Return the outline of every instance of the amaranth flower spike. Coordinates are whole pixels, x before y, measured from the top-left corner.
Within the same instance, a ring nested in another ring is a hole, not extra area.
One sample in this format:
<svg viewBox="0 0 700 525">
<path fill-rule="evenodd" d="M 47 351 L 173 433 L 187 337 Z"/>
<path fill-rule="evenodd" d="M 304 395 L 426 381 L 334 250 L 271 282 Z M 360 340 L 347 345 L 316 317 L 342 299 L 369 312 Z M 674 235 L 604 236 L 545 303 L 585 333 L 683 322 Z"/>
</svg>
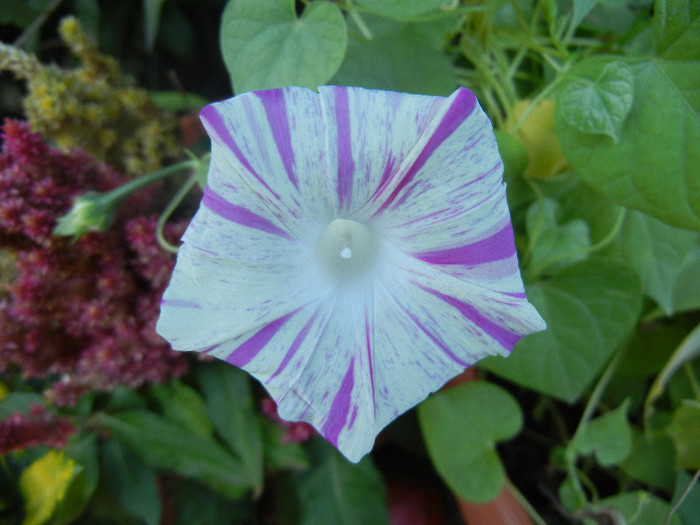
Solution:
<svg viewBox="0 0 700 525">
<path fill-rule="evenodd" d="M 354 463 L 370 451 L 379 430 L 476 361 L 493 354 L 506 355 L 522 336 L 545 328 L 545 324 L 526 298 L 519 272 L 497 145 L 490 123 L 470 90 L 460 89 L 448 98 L 340 87 L 322 87 L 317 91 L 291 87 L 244 94 L 204 108 L 200 115 L 212 140 L 212 162 L 201 206 L 185 234 L 169 288 L 164 295 L 157 330 L 178 350 L 204 352 L 245 369 L 265 385 L 284 419 L 308 421 Z"/>
</svg>

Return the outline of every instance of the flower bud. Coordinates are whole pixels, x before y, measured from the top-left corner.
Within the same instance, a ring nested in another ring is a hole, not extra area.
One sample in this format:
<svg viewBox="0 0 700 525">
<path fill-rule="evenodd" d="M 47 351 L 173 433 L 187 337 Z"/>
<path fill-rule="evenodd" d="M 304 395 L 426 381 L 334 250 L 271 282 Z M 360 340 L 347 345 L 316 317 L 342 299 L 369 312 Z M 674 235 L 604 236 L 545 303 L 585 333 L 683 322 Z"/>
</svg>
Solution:
<svg viewBox="0 0 700 525">
<path fill-rule="evenodd" d="M 110 226 L 114 218 L 115 210 L 115 202 L 109 194 L 94 192 L 88 192 L 76 198 L 72 207 L 68 213 L 58 219 L 57 224 L 53 231 L 53 235 L 66 236 L 73 236 L 76 240 L 85 234 L 91 232 L 104 231 Z"/>
</svg>

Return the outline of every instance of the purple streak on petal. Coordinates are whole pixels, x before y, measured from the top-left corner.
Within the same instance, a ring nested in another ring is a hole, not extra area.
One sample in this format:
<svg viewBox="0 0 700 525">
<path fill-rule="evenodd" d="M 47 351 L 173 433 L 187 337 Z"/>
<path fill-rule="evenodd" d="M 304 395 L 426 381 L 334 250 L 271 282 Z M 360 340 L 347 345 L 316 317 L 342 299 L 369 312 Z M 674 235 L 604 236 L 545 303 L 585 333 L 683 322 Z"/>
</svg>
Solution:
<svg viewBox="0 0 700 525">
<path fill-rule="evenodd" d="M 340 209 L 348 209 L 352 202 L 353 178 L 355 168 L 352 149 L 350 125 L 350 113 L 347 88 L 337 87 L 333 89 L 335 99 L 335 114 L 337 130 L 337 164 L 338 168 L 337 179 L 337 189 Z"/>
<path fill-rule="evenodd" d="M 379 214 L 391 204 L 408 183 L 410 183 L 416 174 L 443 142 L 449 138 L 466 119 L 470 116 L 476 105 L 476 99 L 473 93 L 466 89 L 461 88 L 432 135 L 412 165 L 387 199 L 381 205 L 375 214 Z M 382 195 L 384 189 L 380 188 L 374 197 L 375 200 Z"/>
<path fill-rule="evenodd" d="M 506 295 L 516 298 L 526 299 L 526 294 L 523 292 L 501 292 L 504 293 Z"/>
<path fill-rule="evenodd" d="M 365 340 L 367 355 L 369 374 L 370 383 L 372 394 L 373 411 L 376 417 L 376 410 L 375 387 L 373 373 L 373 358 L 372 354 L 371 339 L 370 337 L 371 333 L 367 310 L 365 312 Z"/>
<path fill-rule="evenodd" d="M 267 344 L 290 318 L 297 313 L 298 309 L 264 326 L 253 335 L 234 350 L 226 359 L 228 363 L 241 367 L 247 365 Z"/>
<path fill-rule="evenodd" d="M 165 299 L 160 302 L 161 306 L 169 306 L 184 307 L 201 309 L 202 308 L 200 304 L 188 301 L 178 300 L 165 300 Z"/>
<path fill-rule="evenodd" d="M 295 239 L 289 233 L 278 227 L 267 219 L 259 215 L 244 207 L 233 204 L 214 191 L 210 186 L 206 186 L 203 195 L 202 204 L 214 213 L 225 219 L 247 227 L 256 229 L 292 240 Z"/>
<path fill-rule="evenodd" d="M 466 367 L 471 365 L 472 363 L 464 361 L 454 354 L 447 345 L 446 345 L 431 332 L 423 324 L 415 315 L 397 301 L 394 296 L 394 299 L 407 316 L 411 319 L 420 330 L 453 361 L 461 366 Z"/>
<path fill-rule="evenodd" d="M 278 89 L 257 92 L 256 94 L 262 103 L 279 153 L 289 179 L 294 186 L 298 189 L 298 181 L 294 169 L 294 152 L 292 147 L 289 118 L 287 111 L 286 103 L 283 90 Z"/>
<path fill-rule="evenodd" d="M 473 306 L 456 298 L 422 286 L 415 284 L 420 288 L 459 310 L 461 314 L 476 325 L 505 349 L 510 351 L 517 342 L 523 337 L 521 334 L 515 333 L 495 323 L 484 316 Z"/>
<path fill-rule="evenodd" d="M 391 177 L 395 162 L 394 158 L 389 158 L 386 164 L 380 181 L 377 188 L 382 188 L 387 182 Z"/>
<path fill-rule="evenodd" d="M 215 350 L 221 346 L 220 344 L 216 344 L 212 346 L 207 348 L 201 352 L 208 354 Z"/>
<path fill-rule="evenodd" d="M 322 429 L 322 435 L 335 446 L 338 447 L 338 438 L 341 432 L 348 420 L 351 402 L 351 396 L 354 385 L 354 357 L 349 364 L 348 370 L 332 403 L 328 417 Z"/>
<path fill-rule="evenodd" d="M 307 322 L 296 337 L 293 342 L 276 371 L 270 376 L 269 380 L 271 380 L 280 374 L 287 366 L 289 362 L 294 356 L 308 334 L 311 327 L 315 321 L 318 312 L 314 312 L 314 313 Z"/>
<path fill-rule="evenodd" d="M 351 429 L 354 424 L 358 411 L 358 407 L 359 406 L 355 405 L 348 425 L 348 429 Z"/>
<path fill-rule="evenodd" d="M 512 225 L 509 221 L 502 229 L 490 236 L 474 243 L 453 248 L 413 254 L 417 258 L 430 264 L 438 264 L 451 265 L 456 264 L 469 266 L 483 264 L 509 258 L 516 254 Z"/>
<path fill-rule="evenodd" d="M 233 138 L 222 116 L 216 108 L 212 105 L 207 105 L 200 112 L 200 118 L 205 122 L 213 129 L 225 146 L 229 148 L 244 168 L 256 178 L 273 196 L 279 200 L 280 198 L 266 183 L 260 175 L 254 169 L 245 157 Z"/>
</svg>

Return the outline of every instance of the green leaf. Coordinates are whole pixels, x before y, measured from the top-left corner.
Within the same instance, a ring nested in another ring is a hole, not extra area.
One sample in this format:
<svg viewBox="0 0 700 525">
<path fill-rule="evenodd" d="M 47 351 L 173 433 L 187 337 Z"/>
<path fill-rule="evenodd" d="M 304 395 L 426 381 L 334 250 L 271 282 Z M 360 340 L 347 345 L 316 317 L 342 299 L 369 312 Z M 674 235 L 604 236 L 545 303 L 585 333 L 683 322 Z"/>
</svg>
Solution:
<svg viewBox="0 0 700 525">
<path fill-rule="evenodd" d="M 223 497 L 219 494 L 200 484 L 192 481 L 187 481 L 181 484 L 178 493 L 178 512 L 177 525 L 245 525 L 257 523 L 251 516 L 246 500 L 233 501 Z"/>
<path fill-rule="evenodd" d="M 632 435 L 630 426 L 627 420 L 627 413 L 630 403 L 628 399 L 620 406 L 588 422 L 576 439 L 573 445 L 578 452 L 585 455 L 594 453 L 599 464 L 606 467 L 619 464 L 629 455 L 632 445 Z"/>
<path fill-rule="evenodd" d="M 0 9 L 0 23 L 16 25 L 23 28 L 29 25 L 35 18 L 41 14 L 40 10 L 23 0 L 4 0 L 2 9 Z"/>
<path fill-rule="evenodd" d="M 233 499 L 240 497 L 251 486 L 241 461 L 230 454 L 216 442 L 189 431 L 151 412 L 143 410 L 128 410 L 115 415 L 100 414 L 99 421 L 143 460 L 147 464 L 153 467 L 173 471 L 187 477 L 198 479 Z"/>
<path fill-rule="evenodd" d="M 645 419 L 649 419 L 653 411 L 653 404 L 664 392 L 669 381 L 678 369 L 691 360 L 700 355 L 700 324 L 698 324 L 685 338 L 675 350 L 658 375 L 649 390 L 645 404 Z"/>
<path fill-rule="evenodd" d="M 622 62 L 612 62 L 606 66 L 595 81 L 584 79 L 576 80 L 567 84 L 560 93 L 557 100 L 557 110 L 566 123 L 587 134 L 599 134 L 611 136 L 615 142 L 619 142 L 622 127 L 631 109 L 634 96 L 634 75 L 628 66 Z"/>
<path fill-rule="evenodd" d="M 574 479 L 573 475 L 568 475 L 558 487 L 558 497 L 564 507 L 568 510 L 572 512 L 576 511 L 581 508 L 586 504 L 587 500 L 586 494 L 581 485 L 580 481 Z"/>
<path fill-rule="evenodd" d="M 562 269 L 547 280 L 538 281 L 526 287 L 528 298 L 547 322 L 547 330 L 526 337 L 517 344 L 509 358 L 494 357 L 481 361 L 480 365 L 516 383 L 572 403 L 579 398 L 634 326 L 641 308 L 642 298 L 638 276 L 626 266 L 609 259 L 592 258 Z"/>
<path fill-rule="evenodd" d="M 522 426 L 522 415 L 518 404 L 508 392 L 493 384 L 480 381 L 473 381 L 434 394 L 418 407 L 418 417 L 429 454 L 437 470 L 453 492 L 466 501 L 480 503 L 492 500 L 499 493 L 504 481 L 504 470 L 495 447 L 497 442 L 513 437 L 519 432 Z"/>
<path fill-rule="evenodd" d="M 526 228 L 531 240 L 531 249 L 528 270 L 531 275 L 539 275 L 546 270 L 551 271 L 587 258 L 587 250 L 590 246 L 589 228 L 585 221 L 579 219 L 563 224 L 558 224 L 559 207 L 556 201 L 546 198 L 533 203 L 529 208 L 526 215 Z"/>
<path fill-rule="evenodd" d="M 300 18 L 296 17 L 294 0 L 229 0 L 223 14 L 220 40 L 224 61 L 236 93 L 294 85 L 304 87 L 315 88 L 326 83 L 338 69 L 345 55 L 347 36 L 344 18 L 337 6 L 324 0 L 317 0 L 308 4 Z"/>
<path fill-rule="evenodd" d="M 365 457 L 359 463 L 354 464 L 345 459 L 333 446 L 318 437 L 310 443 L 309 449 L 312 459 L 311 469 L 297 477 L 297 483 L 301 514 L 300 525 L 353 525 L 357 524 L 388 525 L 389 521 L 385 498 L 385 491 L 382 479 L 369 457 Z"/>
<path fill-rule="evenodd" d="M 136 516 L 140 517 L 148 525 L 159 525 L 162 511 L 160 496 L 155 473 L 131 453 L 118 440 L 108 439 L 103 445 L 100 452 L 102 466 L 106 474 L 105 480 L 121 506 Z"/>
<path fill-rule="evenodd" d="M 648 213 L 676 227 L 700 230 L 700 100 L 700 92 L 697 88 L 697 81 L 700 76 L 700 62 L 674 62 L 650 58 L 595 57 L 583 60 L 571 69 L 569 74 L 575 79 L 597 80 L 609 64 L 625 62 L 634 75 L 635 94 L 632 107 L 619 132 L 619 142 L 615 143 L 605 136 L 586 133 L 571 123 L 563 109 L 567 104 L 557 104 L 555 108 L 555 125 L 559 142 L 567 159 L 584 180 L 616 203 Z"/>
<path fill-rule="evenodd" d="M 157 35 L 160 23 L 162 6 L 165 0 L 142 0 L 142 7 L 144 23 L 144 50 L 149 53 L 153 50 Z"/>
<path fill-rule="evenodd" d="M 700 4 L 695 0 L 656 0 L 654 7 L 653 27 L 657 42 L 657 52 L 664 58 L 675 60 L 700 60 Z"/>
<path fill-rule="evenodd" d="M 657 431 L 644 432 L 633 431 L 632 449 L 629 455 L 620 466 L 625 473 L 635 479 L 656 488 L 668 491 L 672 489 L 674 481 L 674 471 L 676 455 L 673 443 L 666 433 Z"/>
<path fill-rule="evenodd" d="M 208 417 L 205 402 L 201 395 L 195 390 L 178 380 L 174 380 L 167 384 L 153 384 L 151 390 L 161 406 L 165 417 L 171 421 L 204 437 L 211 437 L 214 429 L 212 422 Z"/>
<path fill-rule="evenodd" d="M 348 42 L 346 57 L 342 65 L 330 82 L 335 85 L 352 86 L 430 95 L 445 96 L 451 94 L 457 87 L 456 73 L 450 61 L 444 53 L 434 45 L 434 33 L 421 30 L 433 25 L 425 24 L 406 24 L 366 17 L 366 23 L 373 35 L 372 40 L 360 39 L 353 39 Z"/>
<path fill-rule="evenodd" d="M 263 452 L 262 435 L 256 409 L 251 391 L 250 378 L 245 372 L 224 362 L 216 362 L 198 365 L 197 375 L 201 390 L 204 394 L 208 413 L 219 435 L 240 460 L 248 478 L 249 484 L 256 490 L 261 489 L 263 482 Z"/>
<path fill-rule="evenodd" d="M 572 18 L 571 25 L 576 28 L 586 16 L 601 0 L 573 0 Z"/>
<path fill-rule="evenodd" d="M 700 469 L 700 402 L 693 400 L 684 400 L 684 402 L 675 410 L 672 421 L 666 429 L 673 440 L 676 448 L 678 461 L 680 465 L 684 468 L 695 470 Z"/>
<path fill-rule="evenodd" d="M 622 257 L 640 276 L 644 293 L 656 301 L 669 317 L 679 311 L 694 309 L 700 307 L 700 234 L 672 227 L 645 214 L 633 211 L 627 215 L 619 240 Z"/>
<path fill-rule="evenodd" d="M 267 470 L 302 469 L 309 466 L 309 461 L 304 448 L 300 443 L 281 441 L 286 431 L 279 425 L 274 423 L 266 418 L 262 418 L 261 424 L 265 463 Z"/>
<path fill-rule="evenodd" d="M 398 20 L 409 20 L 417 18 L 430 13 L 439 9 L 447 11 L 456 7 L 454 0 L 411 0 L 409 3 L 404 0 L 357 0 L 356 4 L 374 14 L 385 17 Z"/>
<path fill-rule="evenodd" d="M 670 510 L 670 506 L 667 502 L 648 492 L 642 491 L 635 492 L 624 492 L 611 497 L 600 500 L 594 507 L 603 513 L 610 513 L 610 506 L 620 512 L 614 523 L 623 523 L 627 525 L 658 525 L 666 523 L 669 525 L 681 525 L 680 520 L 675 516 L 668 522 L 665 521 Z"/>
<path fill-rule="evenodd" d="M 676 484 L 672 499 L 673 502 L 678 502 L 688 488 L 692 485 L 689 492 L 685 496 L 677 510 L 677 514 L 683 525 L 694 525 L 697 520 L 697 512 L 700 507 L 700 484 L 696 482 L 698 477 L 694 478 L 687 474 L 685 470 L 679 469 L 676 476 Z"/>
</svg>

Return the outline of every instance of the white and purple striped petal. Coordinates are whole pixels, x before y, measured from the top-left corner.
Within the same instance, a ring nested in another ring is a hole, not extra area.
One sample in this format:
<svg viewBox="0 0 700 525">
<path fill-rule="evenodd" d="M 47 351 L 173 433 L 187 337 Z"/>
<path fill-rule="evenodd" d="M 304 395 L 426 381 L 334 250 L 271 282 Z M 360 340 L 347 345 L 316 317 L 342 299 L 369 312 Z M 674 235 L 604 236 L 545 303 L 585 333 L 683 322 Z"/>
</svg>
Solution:
<svg viewBox="0 0 700 525">
<path fill-rule="evenodd" d="M 543 320 L 525 298 L 502 179 L 502 167 L 491 125 L 471 92 L 462 88 L 447 98 L 329 86 L 317 91 L 294 87 L 249 93 L 204 108 L 201 118 L 212 139 L 212 162 L 202 204 L 185 235 L 169 288 L 164 295 L 157 330 L 178 350 L 198 350 L 245 369 L 265 385 L 285 419 L 309 422 L 353 462 L 370 451 L 378 431 L 473 363 L 488 355 L 507 355 L 521 337 L 544 328 Z"/>
</svg>

